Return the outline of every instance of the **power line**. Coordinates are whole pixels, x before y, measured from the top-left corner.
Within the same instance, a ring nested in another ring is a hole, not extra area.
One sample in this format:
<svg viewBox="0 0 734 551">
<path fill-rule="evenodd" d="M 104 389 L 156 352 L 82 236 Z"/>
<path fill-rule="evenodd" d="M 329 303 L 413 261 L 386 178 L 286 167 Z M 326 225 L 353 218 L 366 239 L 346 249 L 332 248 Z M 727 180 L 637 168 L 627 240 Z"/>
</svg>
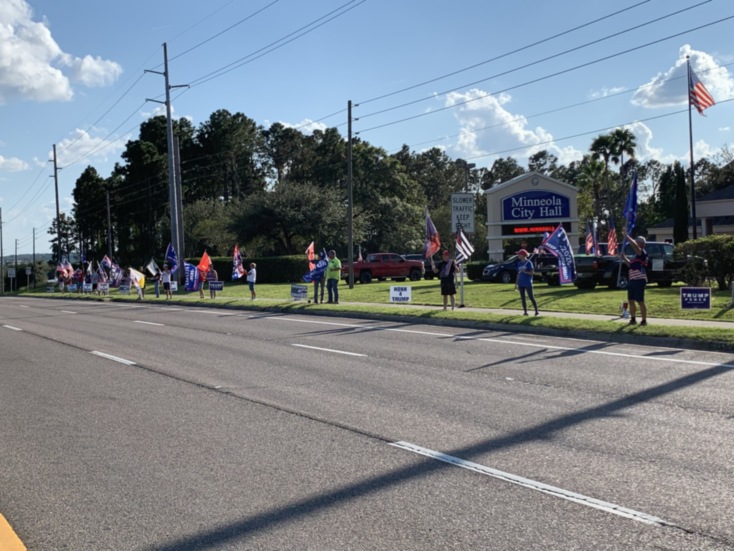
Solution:
<svg viewBox="0 0 734 551">
<path fill-rule="evenodd" d="M 361 0 L 355 5 L 344 9 L 358 0 L 350 0 L 349 2 L 314 20 L 306 25 L 251 53 L 246 56 L 194 80 L 191 83 L 191 88 L 198 86 L 204 83 L 224 75 L 240 67 L 264 56 L 317 29 L 335 19 L 343 15 L 367 1 Z M 319 25 L 314 25 L 320 21 Z"/>
<path fill-rule="evenodd" d="M 636 4 L 564 31 L 532 43 L 483 61 L 434 78 L 388 93 L 356 103 L 355 106 L 359 106 L 395 95 L 453 76 L 512 55 L 571 33 L 625 12 L 649 2 L 651 0 L 645 0 Z"/>
<path fill-rule="evenodd" d="M 360 116 L 359 119 L 363 119 L 432 99 L 438 96 L 442 96 L 451 92 L 485 82 L 489 80 L 504 76 L 535 65 L 561 57 L 565 55 L 622 35 L 652 24 L 656 23 L 684 12 L 693 9 L 711 1 L 712 0 L 706 0 L 703 2 L 648 21 L 609 35 L 563 51 L 513 68 L 503 72 L 447 90 L 415 100 Z"/>
<path fill-rule="evenodd" d="M 480 95 L 475 98 L 437 109 L 379 125 L 357 132 L 359 134 L 397 124 L 459 107 L 466 104 L 483 99 L 505 92 L 533 84 L 583 68 L 651 46 L 692 32 L 698 30 L 712 26 L 734 18 L 733 15 L 674 34 L 631 48 L 559 71 L 490 93 Z"/>
</svg>

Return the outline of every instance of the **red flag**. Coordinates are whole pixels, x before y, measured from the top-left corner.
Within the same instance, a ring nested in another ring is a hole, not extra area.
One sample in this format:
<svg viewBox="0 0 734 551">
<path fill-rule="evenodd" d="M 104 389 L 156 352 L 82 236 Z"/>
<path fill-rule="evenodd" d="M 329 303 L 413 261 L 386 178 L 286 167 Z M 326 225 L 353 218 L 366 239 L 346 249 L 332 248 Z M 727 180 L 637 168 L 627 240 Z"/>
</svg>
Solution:
<svg viewBox="0 0 734 551">
<path fill-rule="evenodd" d="M 315 259 L 314 248 L 314 242 L 312 241 L 306 250 L 305 253 L 306 254 L 309 266 L 309 270 L 311 270 L 315 269 L 315 264 L 314 257 Z"/>
<path fill-rule="evenodd" d="M 197 266 L 201 274 L 205 274 L 209 272 L 212 268 L 213 264 L 208 254 L 204 252 L 198 265 Z"/>
<path fill-rule="evenodd" d="M 698 78 L 694 71 L 689 66 L 689 96 L 690 104 L 694 106 L 702 116 L 705 109 L 714 105 L 715 101 L 702 82 Z"/>
</svg>

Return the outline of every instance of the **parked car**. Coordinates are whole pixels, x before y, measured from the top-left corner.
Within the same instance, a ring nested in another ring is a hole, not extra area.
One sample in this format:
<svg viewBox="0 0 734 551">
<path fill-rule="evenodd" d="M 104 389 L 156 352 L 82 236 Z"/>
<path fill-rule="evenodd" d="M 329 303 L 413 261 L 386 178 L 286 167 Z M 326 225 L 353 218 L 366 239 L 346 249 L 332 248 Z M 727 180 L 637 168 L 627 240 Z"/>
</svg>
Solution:
<svg viewBox="0 0 734 551">
<path fill-rule="evenodd" d="M 423 262 L 414 260 L 408 260 L 402 256 L 394 253 L 373 253 L 367 255 L 363 262 L 354 262 L 354 269 L 355 279 L 364 284 L 369 283 L 374 279 L 383 280 L 389 278 L 396 281 L 404 281 L 408 278 L 412 281 L 420 280 L 423 275 L 424 267 Z M 342 262 L 342 278 L 349 278 L 349 267 L 346 262 Z"/>
<path fill-rule="evenodd" d="M 605 285 L 611 288 L 625 289 L 628 284 L 628 268 L 617 255 L 612 256 L 608 255 L 600 256 L 580 254 L 574 256 L 577 277 L 574 283 L 580 289 L 592 289 L 599 285 Z M 649 256 L 649 265 L 647 269 L 647 277 L 648 283 L 656 283 L 661 287 L 669 287 L 676 281 L 681 281 L 681 270 L 689 260 L 683 259 L 674 259 L 673 254 L 674 247 L 671 243 L 647 241 L 646 250 Z M 628 242 L 625 246 L 625 253 L 630 259 L 636 254 Z M 606 250 L 605 246 L 600 250 Z"/>
<path fill-rule="evenodd" d="M 436 274 L 433 272 L 430 259 L 424 259 L 423 254 L 404 254 L 403 257 L 407 260 L 419 261 L 423 262 L 424 266 L 424 272 L 423 276 L 425 280 L 430 280 L 434 278 Z"/>
<path fill-rule="evenodd" d="M 489 264 L 483 270 L 481 280 L 490 282 L 513 283 L 517 280 L 517 266 L 520 258 L 516 255 L 501 263 Z M 559 283 L 557 260 L 555 256 L 542 254 L 534 254 L 529 258 L 535 266 L 533 280 L 539 282 L 545 282 L 551 285 L 558 285 Z"/>
</svg>

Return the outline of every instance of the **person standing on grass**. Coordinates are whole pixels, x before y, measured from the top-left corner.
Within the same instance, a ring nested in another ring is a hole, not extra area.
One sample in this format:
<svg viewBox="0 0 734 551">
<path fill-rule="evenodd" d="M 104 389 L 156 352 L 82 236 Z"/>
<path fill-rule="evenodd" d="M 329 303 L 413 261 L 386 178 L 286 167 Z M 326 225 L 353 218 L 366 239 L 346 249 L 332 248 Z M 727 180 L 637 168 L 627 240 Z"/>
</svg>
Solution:
<svg viewBox="0 0 734 551">
<path fill-rule="evenodd" d="M 326 283 L 328 295 L 328 303 L 339 304 L 338 284 L 341 277 L 342 265 L 340 260 L 336 256 L 335 250 L 331 250 L 327 253 L 329 258 L 326 270 Z"/>
<path fill-rule="evenodd" d="M 538 307 L 533 292 L 533 281 L 534 267 L 532 263 L 528 258 L 528 251 L 522 248 L 517 254 L 519 261 L 517 267 L 517 277 L 515 286 L 515 290 L 519 290 L 523 309 L 524 315 L 528 316 L 526 297 L 526 292 L 535 310 L 535 316 L 539 315 Z"/>
<path fill-rule="evenodd" d="M 214 268 L 212 268 L 206 273 L 206 278 L 208 285 L 211 299 L 216 299 L 216 291 L 212 289 L 212 283 L 218 281 L 218 274 Z"/>
<path fill-rule="evenodd" d="M 639 304 L 641 319 L 640 326 L 647 326 L 647 311 L 644 297 L 647 280 L 647 271 L 649 259 L 645 249 L 646 243 L 645 238 L 640 236 L 633 240 L 629 235 L 625 235 L 625 240 L 629 242 L 636 254 L 631 260 L 624 253 L 624 246 L 620 252 L 620 257 L 623 262 L 629 266 L 628 273 L 628 282 L 627 293 L 628 297 L 630 318 L 629 325 L 636 325 L 636 303 Z"/>
<path fill-rule="evenodd" d="M 167 300 L 172 298 L 171 284 L 172 278 L 172 274 L 168 265 L 164 263 L 163 271 L 161 275 L 161 280 L 166 297 Z"/>
<path fill-rule="evenodd" d="M 151 278 L 154 284 L 154 289 L 155 297 L 158 298 L 160 297 L 160 282 L 162 274 L 160 269 L 156 269 L 156 272 Z"/>
<path fill-rule="evenodd" d="M 256 264 L 251 262 L 249 271 L 247 273 L 247 281 L 249 289 L 251 293 L 251 300 L 255 300 L 256 298 L 255 286 L 256 280 Z"/>
<path fill-rule="evenodd" d="M 447 311 L 448 301 L 450 296 L 451 310 L 455 310 L 455 297 L 456 291 L 455 278 L 455 274 L 457 270 L 457 265 L 455 260 L 451 258 L 448 250 L 444 250 L 442 254 L 442 260 L 438 266 L 432 265 L 433 272 L 439 275 L 441 294 L 443 298 L 443 309 Z"/>
</svg>

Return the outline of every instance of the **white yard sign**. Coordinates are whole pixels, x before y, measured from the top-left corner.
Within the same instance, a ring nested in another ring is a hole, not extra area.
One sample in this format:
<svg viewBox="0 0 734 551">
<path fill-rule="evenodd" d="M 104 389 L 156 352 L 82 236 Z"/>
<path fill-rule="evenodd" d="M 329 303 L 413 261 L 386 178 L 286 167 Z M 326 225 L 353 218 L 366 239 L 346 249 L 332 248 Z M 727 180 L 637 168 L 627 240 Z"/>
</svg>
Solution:
<svg viewBox="0 0 734 551">
<path fill-rule="evenodd" d="M 395 303 L 411 303 L 411 293 L 412 287 L 408 286 L 390 286 L 390 302 Z"/>
</svg>

